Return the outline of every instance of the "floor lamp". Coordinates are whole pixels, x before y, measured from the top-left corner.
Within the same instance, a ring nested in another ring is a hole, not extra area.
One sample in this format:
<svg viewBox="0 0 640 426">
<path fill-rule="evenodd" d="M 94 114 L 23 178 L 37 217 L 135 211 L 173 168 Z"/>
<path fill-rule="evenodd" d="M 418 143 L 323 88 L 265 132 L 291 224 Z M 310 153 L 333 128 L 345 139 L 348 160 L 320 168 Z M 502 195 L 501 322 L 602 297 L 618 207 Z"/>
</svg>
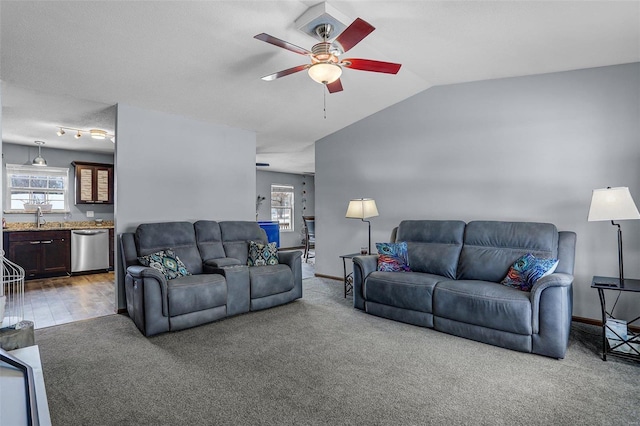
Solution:
<svg viewBox="0 0 640 426">
<path fill-rule="evenodd" d="M 613 221 L 618 220 L 627 220 L 640 219 L 640 214 L 633 200 L 628 187 L 609 187 L 602 189 L 594 189 L 588 217 L 588 221 L 611 221 L 611 224 L 618 227 L 618 253 L 619 275 L 619 286 L 624 287 L 623 248 L 621 226 Z"/>
<path fill-rule="evenodd" d="M 368 254 L 371 254 L 371 226 L 370 221 L 364 219 L 378 216 L 379 214 L 376 205 L 375 200 L 367 198 L 362 198 L 358 199 L 354 199 L 350 200 L 345 218 L 360 219 L 368 224 Z"/>
</svg>

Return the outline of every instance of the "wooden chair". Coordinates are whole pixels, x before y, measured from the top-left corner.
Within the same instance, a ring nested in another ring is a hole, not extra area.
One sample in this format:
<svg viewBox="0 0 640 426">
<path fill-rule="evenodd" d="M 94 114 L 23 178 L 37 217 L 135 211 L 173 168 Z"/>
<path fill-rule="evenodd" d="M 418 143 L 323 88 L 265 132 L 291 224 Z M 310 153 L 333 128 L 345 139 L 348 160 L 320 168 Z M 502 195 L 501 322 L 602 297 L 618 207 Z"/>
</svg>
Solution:
<svg viewBox="0 0 640 426">
<path fill-rule="evenodd" d="M 304 227 L 305 231 L 305 247 L 303 256 L 306 263 L 310 257 L 312 258 L 316 256 L 310 256 L 309 254 L 311 248 L 315 249 L 315 216 L 303 216 Z"/>
</svg>

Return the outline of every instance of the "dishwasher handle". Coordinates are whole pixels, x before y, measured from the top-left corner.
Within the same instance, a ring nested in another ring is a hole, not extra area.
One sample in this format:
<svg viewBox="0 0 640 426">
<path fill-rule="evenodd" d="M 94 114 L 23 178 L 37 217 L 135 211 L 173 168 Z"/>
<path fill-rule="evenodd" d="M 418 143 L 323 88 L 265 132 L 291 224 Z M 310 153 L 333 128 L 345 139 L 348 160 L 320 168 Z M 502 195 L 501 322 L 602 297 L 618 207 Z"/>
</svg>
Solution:
<svg viewBox="0 0 640 426">
<path fill-rule="evenodd" d="M 96 235 L 108 232 L 105 230 L 74 230 L 71 232 L 80 235 Z"/>
</svg>

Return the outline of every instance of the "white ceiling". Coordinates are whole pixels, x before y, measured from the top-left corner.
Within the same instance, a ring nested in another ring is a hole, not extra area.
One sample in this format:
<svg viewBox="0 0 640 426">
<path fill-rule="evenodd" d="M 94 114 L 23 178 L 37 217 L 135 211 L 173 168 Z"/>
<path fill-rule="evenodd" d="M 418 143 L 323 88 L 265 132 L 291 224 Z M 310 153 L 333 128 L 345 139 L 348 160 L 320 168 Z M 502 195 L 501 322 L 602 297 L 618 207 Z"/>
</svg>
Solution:
<svg viewBox="0 0 640 426">
<path fill-rule="evenodd" d="M 302 72 L 267 83 L 259 77 L 308 62 L 304 57 L 252 38 L 261 31 L 308 49 L 317 41 L 295 29 L 294 21 L 318 1 L 189 1 L 167 2 L 145 1 L 0 1 L 0 77 L 2 84 L 2 141 L 32 145 L 35 139 L 47 141 L 46 147 L 99 151 L 113 150 L 113 143 L 55 135 L 56 126 L 115 131 L 114 104 L 122 103 L 257 132 L 257 161 L 271 163 L 270 170 L 302 173 L 314 171 L 314 141 L 434 85 L 561 71 L 640 61 L 640 2 L 636 1 L 332 1 L 328 2 L 351 20 L 361 17 L 377 29 L 349 52 L 347 56 L 403 63 L 396 76 L 345 69 L 342 78 L 344 92 L 326 95 L 326 120 L 323 116 L 324 88 Z"/>
</svg>

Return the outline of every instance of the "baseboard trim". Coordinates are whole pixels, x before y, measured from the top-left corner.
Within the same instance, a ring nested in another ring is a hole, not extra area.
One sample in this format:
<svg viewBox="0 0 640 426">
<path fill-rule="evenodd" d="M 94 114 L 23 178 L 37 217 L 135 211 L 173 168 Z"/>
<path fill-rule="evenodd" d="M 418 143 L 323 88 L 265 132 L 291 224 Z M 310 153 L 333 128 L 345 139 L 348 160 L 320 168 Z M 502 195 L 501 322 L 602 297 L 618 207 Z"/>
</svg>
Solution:
<svg viewBox="0 0 640 426">
<path fill-rule="evenodd" d="M 572 316 L 572 320 L 576 322 L 602 327 L 602 322 L 603 321 L 594 319 L 582 317 Z M 635 333 L 640 333 L 640 327 L 631 325 L 627 327 Z"/>
<path fill-rule="evenodd" d="M 303 246 L 296 246 L 292 247 L 279 247 L 279 250 L 284 251 L 302 250 L 304 250 L 305 247 Z"/>
<path fill-rule="evenodd" d="M 328 279 L 340 281 L 344 281 L 344 279 L 343 277 L 339 277 L 327 275 L 315 273 L 314 275 L 315 277 Z"/>
<path fill-rule="evenodd" d="M 572 321 L 598 326 L 602 326 L 602 322 L 601 321 L 589 318 L 574 316 L 572 316 Z"/>
</svg>

